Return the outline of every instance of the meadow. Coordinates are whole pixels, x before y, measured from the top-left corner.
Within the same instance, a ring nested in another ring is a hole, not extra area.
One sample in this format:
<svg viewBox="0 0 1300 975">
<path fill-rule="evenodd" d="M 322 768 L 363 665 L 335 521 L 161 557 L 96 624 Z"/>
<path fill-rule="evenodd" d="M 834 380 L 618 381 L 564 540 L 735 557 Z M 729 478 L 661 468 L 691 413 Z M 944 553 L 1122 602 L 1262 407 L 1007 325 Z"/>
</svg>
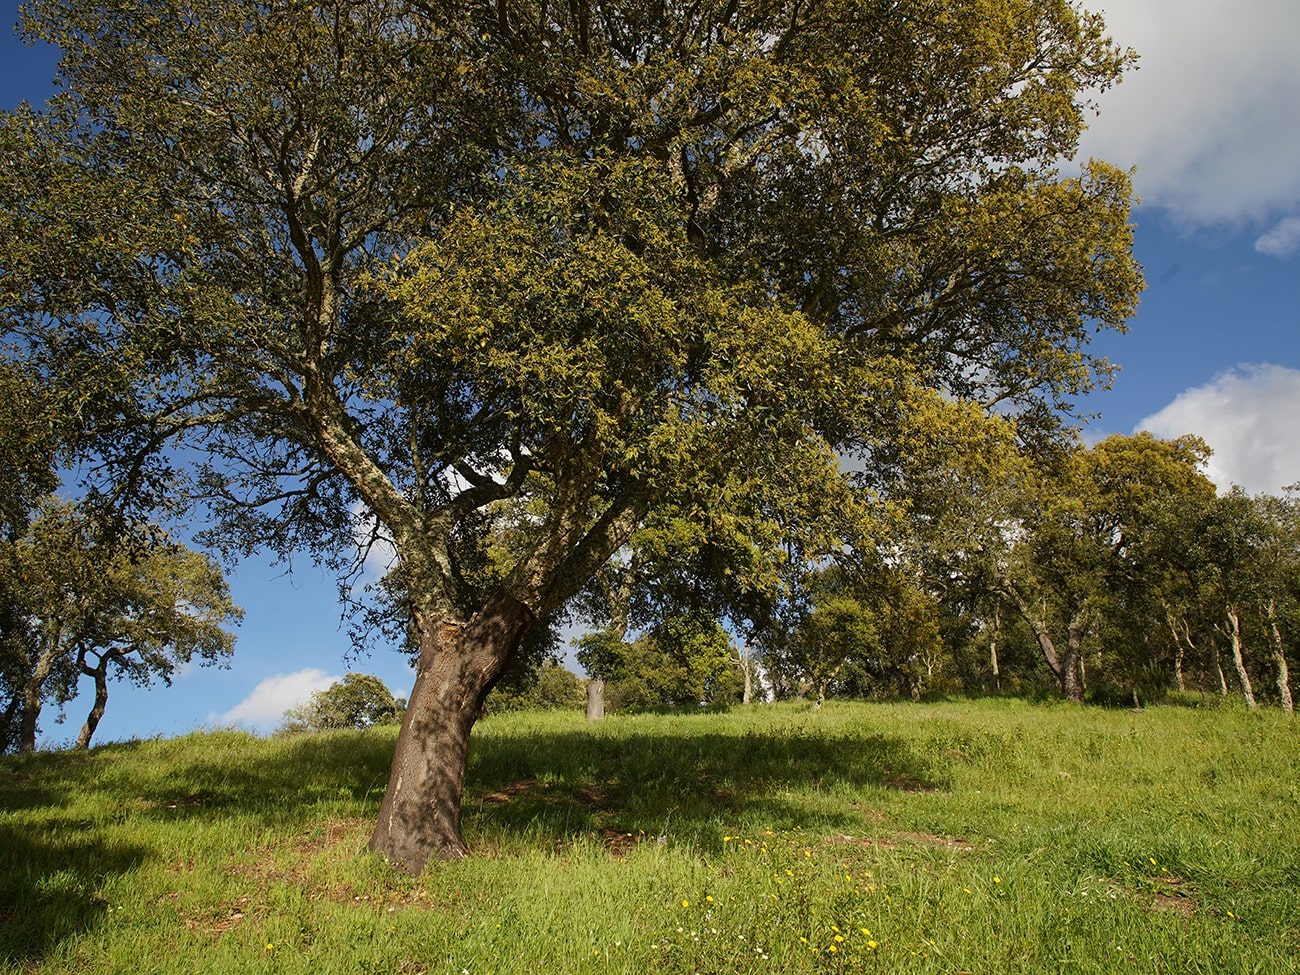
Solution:
<svg viewBox="0 0 1300 975">
<path fill-rule="evenodd" d="M 580 714 L 520 713 L 489 717 L 475 731 L 464 809 L 471 859 L 433 866 L 418 880 L 399 875 L 364 848 L 385 782 L 395 728 L 265 739 L 225 731 L 0 761 L 0 971 L 51 973 L 586 973 L 878 972 L 882 973 L 1295 972 L 1300 951 L 1300 724 L 1278 713 L 1251 713 L 1196 699 L 1135 711 L 986 699 L 919 704 L 762 705 L 721 713 L 627 716 L 588 726 Z"/>
</svg>

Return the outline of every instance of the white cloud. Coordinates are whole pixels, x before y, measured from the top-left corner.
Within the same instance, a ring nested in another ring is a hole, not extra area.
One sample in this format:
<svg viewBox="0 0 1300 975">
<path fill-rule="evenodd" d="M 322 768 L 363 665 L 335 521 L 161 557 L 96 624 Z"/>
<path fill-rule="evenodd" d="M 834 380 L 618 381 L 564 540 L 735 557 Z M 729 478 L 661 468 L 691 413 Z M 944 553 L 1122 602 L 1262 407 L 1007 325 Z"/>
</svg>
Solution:
<svg viewBox="0 0 1300 975">
<path fill-rule="evenodd" d="M 1084 138 L 1083 152 L 1124 167 L 1137 165 L 1136 186 L 1145 203 L 1161 207 L 1188 224 L 1234 223 L 1274 218 L 1300 207 L 1300 62 L 1295 41 L 1300 34 L 1300 5 L 1293 0 L 1087 0 L 1087 5 L 1103 14 L 1111 36 L 1122 46 L 1135 49 L 1141 57 L 1139 69 L 1127 74 L 1122 84 L 1099 97 L 1100 115 Z"/>
<path fill-rule="evenodd" d="M 1300 370 L 1269 364 L 1243 365 L 1219 375 L 1205 385 L 1185 390 L 1163 409 L 1140 422 L 1135 430 L 1146 430 L 1163 438 L 1192 433 L 1202 437 L 1214 450 L 1205 472 L 1222 490 L 1236 483 L 1252 492 L 1274 492 L 1300 479 Z"/>
<path fill-rule="evenodd" d="M 259 682 L 253 690 L 234 707 L 219 716 L 219 722 L 225 724 L 238 723 L 265 726 L 278 723 L 287 709 L 297 706 L 307 701 L 313 693 L 326 689 L 340 678 L 316 668 L 309 668 L 286 674 L 274 675 Z"/>
<path fill-rule="evenodd" d="M 1300 251 L 1300 217 L 1289 217 L 1282 220 L 1255 241 L 1255 249 L 1258 253 L 1279 258 L 1285 258 Z"/>
</svg>

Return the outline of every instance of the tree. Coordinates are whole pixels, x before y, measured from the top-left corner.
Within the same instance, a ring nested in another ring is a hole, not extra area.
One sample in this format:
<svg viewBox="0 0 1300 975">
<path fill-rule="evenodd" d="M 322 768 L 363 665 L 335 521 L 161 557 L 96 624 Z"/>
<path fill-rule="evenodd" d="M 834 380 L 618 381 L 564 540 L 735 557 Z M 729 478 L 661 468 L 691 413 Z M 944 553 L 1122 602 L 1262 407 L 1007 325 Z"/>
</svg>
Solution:
<svg viewBox="0 0 1300 975">
<path fill-rule="evenodd" d="M 504 682 L 498 684 L 487 698 L 485 709 L 488 714 L 517 710 L 581 710 L 587 699 L 585 683 L 581 678 L 554 660 L 547 660 L 533 672 L 529 681 L 519 686 L 511 686 Z"/>
<path fill-rule="evenodd" d="M 662 708 L 696 708 L 703 704 L 726 705 L 740 698 L 741 676 L 734 667 L 730 638 L 720 624 L 708 615 L 698 611 L 668 615 L 629 643 L 613 630 L 592 631 L 577 640 L 578 660 L 590 673 L 604 674 L 614 709 L 634 711 Z"/>
<path fill-rule="evenodd" d="M 1083 651 L 1085 639 L 1103 625 L 1128 635 L 1127 646 L 1112 663 L 1138 699 L 1138 677 L 1152 661 L 1134 636 L 1160 627 L 1160 614 L 1150 596 L 1171 551 L 1158 537 L 1167 507 L 1205 504 L 1214 497 L 1214 487 L 1198 469 L 1210 452 L 1202 440 L 1189 436 L 1166 441 L 1141 432 L 1133 437 L 1113 436 L 1088 449 L 1074 449 L 1052 468 L 1040 472 L 1020 525 L 1023 532 L 1008 563 L 1004 589 L 1035 634 L 1066 698 L 1084 699 Z M 1058 652 L 1060 631 L 1065 630 L 1063 652 Z"/>
<path fill-rule="evenodd" d="M 0 700 L 5 708 L 0 716 L 0 754 L 18 746 L 21 717 L 21 690 L 28 677 L 25 665 L 33 656 L 31 620 L 24 607 L 24 587 L 15 544 L 29 529 L 32 512 L 40 499 L 59 485 L 54 466 L 59 439 L 54 433 L 52 419 L 33 377 L 14 362 L 0 359 Z"/>
<path fill-rule="evenodd" d="M 173 541 L 153 526 L 136 525 L 128 535 L 104 534 L 98 521 L 73 504 L 50 499 L 41 504 L 27 533 L 5 547 L 17 580 L 26 639 L 6 647 L 17 680 L 10 706 L 20 717 L 17 748 L 27 751 L 34 749 L 39 717 L 46 699 L 63 704 L 75 697 L 82 675 L 93 678 L 95 699 L 78 736 L 76 747 L 87 748 L 107 706 L 109 676 L 146 686 L 157 680 L 169 685 L 177 670 L 192 660 L 216 663 L 233 653 L 234 636 L 224 628 L 238 621 L 242 613 L 232 602 L 222 573 L 208 558 Z"/>
<path fill-rule="evenodd" d="M 362 729 L 379 724 L 400 723 L 404 710 L 403 702 L 396 700 L 380 678 L 365 674 L 350 673 L 323 690 L 315 692 L 307 702 L 286 712 L 286 722 L 281 730 L 288 733 L 343 729 Z"/>
<path fill-rule="evenodd" d="M 804 626 L 795 638 L 792 649 L 794 662 L 816 691 L 816 707 L 820 708 L 824 703 L 828 686 L 839 674 L 850 657 L 878 648 L 878 639 L 870 612 L 861 603 L 849 596 L 833 595 L 821 601 L 813 608 Z"/>
<path fill-rule="evenodd" d="M 458 806 L 471 725 L 531 624 L 566 602 L 653 511 L 703 509 L 735 470 L 768 496 L 754 545 L 773 546 L 785 517 L 840 505 L 836 451 L 872 441 L 871 422 L 889 410 L 881 391 L 894 375 L 1017 411 L 1030 426 L 1088 384 L 1098 367 L 1083 348 L 1095 328 L 1121 326 L 1141 284 L 1131 252 L 1128 177 L 1097 161 L 1068 178 L 1053 167 L 1076 149 L 1088 92 L 1112 84 L 1129 58 L 1106 39 L 1100 19 L 1059 0 L 929 0 L 896 8 L 850 0 L 756 4 L 357 1 L 292 3 L 35 0 L 25 29 L 62 47 L 61 91 L 47 109 L 7 115 L 0 136 L 0 239 L 5 240 L 0 305 L 46 370 L 97 369 L 122 407 L 90 440 L 125 497 L 160 490 L 170 472 L 162 445 L 191 445 L 209 459 L 193 487 L 213 502 L 233 545 L 310 546 L 334 564 L 343 560 L 354 504 L 363 504 L 393 539 L 421 653 L 372 847 L 414 873 L 432 856 L 462 856 Z M 506 506 L 529 512 L 508 552 L 490 545 L 492 518 Z"/>
<path fill-rule="evenodd" d="M 1287 619 L 1295 617 L 1300 596 L 1300 495 L 1294 485 L 1282 496 L 1259 495 L 1252 500 L 1260 526 L 1259 560 L 1256 564 L 1260 579 L 1258 602 L 1268 643 L 1275 667 L 1279 704 L 1286 713 L 1294 715 L 1295 709 L 1290 682 L 1290 673 L 1284 636 Z"/>
</svg>

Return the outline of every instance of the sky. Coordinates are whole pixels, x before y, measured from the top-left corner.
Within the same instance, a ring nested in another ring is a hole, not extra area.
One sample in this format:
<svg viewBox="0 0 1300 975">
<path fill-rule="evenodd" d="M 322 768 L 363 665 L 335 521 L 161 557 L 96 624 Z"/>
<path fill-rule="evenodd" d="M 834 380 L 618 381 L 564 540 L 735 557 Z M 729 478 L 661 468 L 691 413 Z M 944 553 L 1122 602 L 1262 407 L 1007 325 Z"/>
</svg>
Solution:
<svg viewBox="0 0 1300 975">
<path fill-rule="evenodd" d="M 1252 492 L 1275 491 L 1300 480 L 1300 53 L 1300 5 L 1290 0 L 1090 0 L 1084 5 L 1103 13 L 1116 42 L 1139 53 L 1139 68 L 1097 99 L 1100 111 L 1085 136 L 1081 152 L 1134 170 L 1140 205 L 1135 212 L 1135 253 L 1145 269 L 1147 289 L 1127 334 L 1100 334 L 1092 347 L 1122 367 L 1111 388 L 1091 394 L 1080 406 L 1091 415 L 1084 438 L 1147 430 L 1164 438 L 1196 432 L 1215 450 L 1206 471 L 1223 489 L 1237 483 Z M 280 724 L 282 712 L 351 669 L 379 675 L 396 694 L 407 695 L 414 676 L 404 657 L 385 646 L 352 660 L 339 609 L 336 581 L 304 556 L 288 567 L 262 559 L 244 560 L 230 574 L 232 593 L 246 613 L 230 668 L 188 667 L 168 689 L 114 686 L 96 741 L 170 735 L 200 728 L 233 725 L 264 733 Z M 45 99 L 54 71 L 54 52 L 24 48 L 9 32 L 0 32 L 0 109 Z M 42 745 L 56 745 L 75 736 L 90 698 L 85 694 L 69 706 L 66 724 L 44 715 Z M 8 20 L 16 20 L 16 4 L 8 4 Z"/>
</svg>

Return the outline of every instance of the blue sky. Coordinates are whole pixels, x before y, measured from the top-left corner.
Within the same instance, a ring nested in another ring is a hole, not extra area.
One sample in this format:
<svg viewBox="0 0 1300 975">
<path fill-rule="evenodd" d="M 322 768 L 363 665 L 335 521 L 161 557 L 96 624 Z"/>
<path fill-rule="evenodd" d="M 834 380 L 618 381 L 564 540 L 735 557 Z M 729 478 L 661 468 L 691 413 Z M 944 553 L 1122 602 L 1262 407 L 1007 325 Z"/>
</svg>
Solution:
<svg viewBox="0 0 1300 975">
<path fill-rule="evenodd" d="M 1296 54 L 1300 7 L 1292 0 L 1091 0 L 1088 5 L 1104 12 L 1114 38 L 1141 54 L 1140 70 L 1098 99 L 1101 113 L 1085 138 L 1082 152 L 1137 169 L 1136 254 L 1146 270 L 1148 288 L 1127 335 L 1101 335 L 1093 347 L 1123 367 L 1111 389 L 1090 395 L 1084 407 L 1098 416 L 1085 432 L 1088 439 L 1145 428 L 1165 437 L 1194 431 L 1216 450 L 1208 471 L 1222 486 L 1238 482 L 1253 491 L 1271 491 L 1300 480 L 1300 58 Z M 360 660 L 348 661 L 335 581 L 302 557 L 289 572 L 264 560 L 245 560 L 231 575 L 232 591 L 247 612 L 230 669 L 193 668 L 168 688 L 115 687 L 97 740 L 180 733 L 198 727 L 237 722 L 262 731 L 274 726 L 282 709 L 352 668 L 380 675 L 397 694 L 406 694 L 414 677 L 404 658 L 382 646 Z M 55 59 L 49 50 L 29 50 L 6 31 L 0 38 L 0 109 L 48 95 Z M 46 716 L 43 741 L 51 745 L 74 735 L 89 700 L 76 700 L 63 726 Z M 15 21 L 16 4 L 5 11 Z"/>
</svg>

